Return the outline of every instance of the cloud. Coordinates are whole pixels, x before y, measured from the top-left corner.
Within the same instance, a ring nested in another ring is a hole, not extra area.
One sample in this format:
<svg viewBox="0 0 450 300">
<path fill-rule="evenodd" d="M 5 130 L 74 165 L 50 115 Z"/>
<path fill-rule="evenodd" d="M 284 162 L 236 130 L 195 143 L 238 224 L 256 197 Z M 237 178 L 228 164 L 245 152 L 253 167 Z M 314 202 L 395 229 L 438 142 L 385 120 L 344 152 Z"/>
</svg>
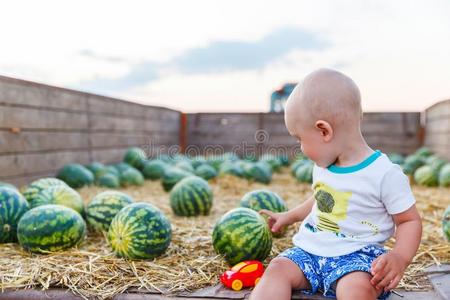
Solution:
<svg viewBox="0 0 450 300">
<path fill-rule="evenodd" d="M 275 31 L 256 41 L 236 41 L 230 40 L 213 42 L 204 47 L 190 49 L 164 63 L 148 61 L 133 65 L 129 73 L 121 77 L 113 79 L 100 78 L 79 84 L 78 88 L 110 93 L 121 91 L 141 85 L 160 78 L 163 70 L 169 70 L 184 74 L 198 74 L 217 73 L 231 71 L 261 70 L 267 65 L 294 50 L 302 49 L 307 50 L 322 50 L 328 47 L 329 43 L 311 33 L 303 29 L 286 27 Z M 98 55 L 89 50 L 84 50 L 80 55 L 101 59 Z"/>
</svg>

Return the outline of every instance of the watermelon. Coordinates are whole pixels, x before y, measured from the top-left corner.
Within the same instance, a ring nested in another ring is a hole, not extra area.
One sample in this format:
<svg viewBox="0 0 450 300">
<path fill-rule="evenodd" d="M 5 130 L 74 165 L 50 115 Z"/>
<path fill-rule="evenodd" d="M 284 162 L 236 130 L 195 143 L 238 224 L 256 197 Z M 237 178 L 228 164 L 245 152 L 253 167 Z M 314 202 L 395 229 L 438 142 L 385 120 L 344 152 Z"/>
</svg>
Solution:
<svg viewBox="0 0 450 300">
<path fill-rule="evenodd" d="M 106 172 L 106 166 L 103 164 L 99 162 L 94 162 L 92 163 L 85 166 L 85 167 L 93 173 L 95 177 L 97 177 L 105 172 Z"/>
<path fill-rule="evenodd" d="M 249 179 L 259 182 L 267 184 L 271 182 L 272 176 L 272 171 L 271 167 L 266 164 L 262 162 L 258 162 L 256 163 L 251 163 L 244 167 L 244 176 Z"/>
<path fill-rule="evenodd" d="M 123 162 L 119 162 L 121 163 L 114 164 L 113 167 L 115 168 L 119 175 L 125 171 L 131 168 L 133 168 L 132 166 L 127 163 Z"/>
<path fill-rule="evenodd" d="M 256 190 L 246 193 L 240 201 L 240 206 L 249 208 L 254 210 L 258 212 L 262 209 L 266 209 L 275 212 L 279 213 L 287 211 L 288 209 L 283 199 L 277 194 L 273 192 L 268 190 L 260 189 L 261 190 Z M 279 232 L 272 232 L 274 237 L 279 237 L 283 236 L 286 231 L 287 227 L 283 227 Z M 264 217 L 267 221 L 268 217 L 264 215 Z"/>
<path fill-rule="evenodd" d="M 171 225 L 166 216 L 156 207 L 148 203 L 134 203 L 122 208 L 113 219 L 110 225 L 108 233 L 108 241 L 117 256 L 132 259 L 150 259 L 158 256 L 164 253 L 170 244 L 172 234 Z"/>
<path fill-rule="evenodd" d="M 86 208 L 86 220 L 89 226 L 95 231 L 108 231 L 111 222 L 115 215 L 124 207 L 134 202 L 132 197 L 122 192 L 114 191 L 106 191 L 96 195 L 89 203 Z"/>
<path fill-rule="evenodd" d="M 311 183 L 312 181 L 312 179 L 314 164 L 310 162 L 302 165 L 297 168 L 295 174 L 297 181 L 305 183 Z"/>
<path fill-rule="evenodd" d="M 207 164 L 207 161 L 205 157 L 203 156 L 196 156 L 191 159 L 191 162 L 192 166 L 196 169 L 201 165 Z"/>
<path fill-rule="evenodd" d="M 8 187 L 13 189 L 18 190 L 17 187 L 12 184 L 4 182 L 0 182 L 0 188 L 3 187 Z"/>
<path fill-rule="evenodd" d="M 265 153 L 267 154 L 262 155 L 260 159 L 260 161 L 264 161 L 268 163 L 269 163 L 270 167 L 271 165 L 272 171 L 278 172 L 281 170 L 282 164 L 280 160 L 275 156 L 271 154 Z"/>
<path fill-rule="evenodd" d="M 98 186 L 112 188 L 116 188 L 120 187 L 120 181 L 118 176 L 111 173 L 106 173 L 102 175 L 96 180 L 96 183 Z"/>
<path fill-rule="evenodd" d="M 194 169 L 191 163 L 187 161 L 180 161 L 175 164 L 175 167 L 186 171 L 192 173 L 194 172 Z"/>
<path fill-rule="evenodd" d="M 172 189 L 174 185 L 184 178 L 190 176 L 192 176 L 192 174 L 184 170 L 174 167 L 170 167 L 165 170 L 164 175 L 162 179 L 162 185 L 165 191 L 169 191 Z"/>
<path fill-rule="evenodd" d="M 194 174 L 206 180 L 209 180 L 216 177 L 218 175 L 216 169 L 211 166 L 207 164 L 202 164 L 196 168 Z"/>
<path fill-rule="evenodd" d="M 220 165 L 220 167 L 219 174 L 222 175 L 227 174 L 239 177 L 243 177 L 244 175 L 244 171 L 239 165 L 234 162 L 225 162 Z"/>
<path fill-rule="evenodd" d="M 404 156 L 398 153 L 391 153 L 387 155 L 389 159 L 390 159 L 392 163 L 396 164 L 401 165 L 403 164 L 405 159 Z"/>
<path fill-rule="evenodd" d="M 26 186 L 24 191 L 23 194 L 25 198 L 29 201 L 30 201 L 38 194 L 43 190 L 51 186 L 56 186 L 60 185 L 67 186 L 67 184 L 63 181 L 59 179 L 55 178 L 42 178 L 32 182 L 27 186 Z"/>
<path fill-rule="evenodd" d="M 146 179 L 155 180 L 162 178 L 165 170 L 168 166 L 167 164 L 160 160 L 153 160 L 149 161 L 145 161 L 143 169 L 142 172 L 144 176 Z"/>
<path fill-rule="evenodd" d="M 429 165 L 433 171 L 439 174 L 439 173 L 442 168 L 447 162 L 447 161 L 439 157 L 435 157 L 434 159 L 430 161 Z"/>
<path fill-rule="evenodd" d="M 140 148 L 136 147 L 132 147 L 127 150 L 122 161 L 138 169 L 142 169 L 144 163 L 147 157 L 144 151 Z"/>
<path fill-rule="evenodd" d="M 415 153 L 415 155 L 422 157 L 427 157 L 431 155 L 432 155 L 432 153 L 430 149 L 426 147 L 422 147 L 418 149 Z"/>
<path fill-rule="evenodd" d="M 94 177 L 93 173 L 83 166 L 79 164 L 73 163 L 71 164 L 66 164 L 63 168 L 59 170 L 56 177 L 62 180 L 67 183 L 70 187 L 75 188 L 80 188 L 86 185 L 91 185 L 94 181 Z"/>
<path fill-rule="evenodd" d="M 30 207 L 33 208 L 43 205 L 50 204 L 56 204 L 68 207 L 73 209 L 82 215 L 84 214 L 84 205 L 83 200 L 81 196 L 78 192 L 71 188 L 67 186 L 63 185 L 59 185 L 55 186 L 51 186 L 45 189 L 38 193 L 35 197 L 30 200 Z"/>
<path fill-rule="evenodd" d="M 306 164 L 313 163 L 308 159 L 299 159 L 301 160 L 297 160 L 291 164 L 290 168 L 291 172 L 291 173 L 295 178 L 295 174 L 297 170 L 300 166 L 302 166 Z"/>
<path fill-rule="evenodd" d="M 278 155 L 278 159 L 281 163 L 282 166 L 289 166 L 290 161 L 288 155 L 284 154 L 280 154 L 282 155 Z"/>
<path fill-rule="evenodd" d="M 215 251 L 219 254 L 223 255 L 225 259 L 230 265 L 234 265 L 245 260 L 258 260 L 263 261 L 270 253 L 272 245 L 272 235 L 268 226 L 265 220 L 260 214 L 249 208 L 240 207 L 232 210 L 223 215 L 215 224 L 212 235 L 212 241 Z"/>
<path fill-rule="evenodd" d="M 105 172 L 108 173 L 115 175 L 118 177 L 120 176 L 120 173 L 116 167 L 112 165 L 108 165 L 110 166 L 106 166 L 104 169 Z"/>
<path fill-rule="evenodd" d="M 439 173 L 438 181 L 440 186 L 445 187 L 450 187 L 450 163 L 448 163 L 442 167 Z"/>
<path fill-rule="evenodd" d="M 142 174 L 136 169 L 132 167 L 130 167 L 121 173 L 120 178 L 120 182 L 121 186 L 125 187 L 133 185 L 141 186 L 144 182 L 144 178 Z"/>
<path fill-rule="evenodd" d="M 450 243 L 450 206 L 448 206 L 444 213 L 442 221 L 442 226 L 444 235 L 448 242 L 449 241 Z"/>
<path fill-rule="evenodd" d="M 287 206 L 281 197 L 277 194 L 269 190 L 260 189 L 258 190 L 250 191 L 244 195 L 240 201 L 240 206 L 252 209 L 258 212 L 258 211 L 262 209 L 266 209 L 275 212 L 284 212 L 288 210 Z"/>
<path fill-rule="evenodd" d="M 406 158 L 402 166 L 402 168 L 405 174 L 409 175 L 413 175 L 416 170 L 420 167 L 425 164 L 425 162 L 424 158 L 418 155 L 411 155 L 407 157 Z"/>
<path fill-rule="evenodd" d="M 432 186 L 437 186 L 438 184 L 438 175 L 430 166 L 426 165 L 424 165 L 417 169 L 414 173 L 414 180 L 417 184 L 431 187 Z"/>
<path fill-rule="evenodd" d="M 22 215 L 29 209 L 29 205 L 26 199 L 19 193 L 17 189 L 4 186 L 0 186 L 0 243 L 17 242 L 17 226 Z"/>
<path fill-rule="evenodd" d="M 187 216 L 208 215 L 211 209 L 213 202 L 213 193 L 207 181 L 197 176 L 189 176 L 178 182 L 173 188 L 170 193 L 170 206 L 175 214 L 181 216 Z"/>
<path fill-rule="evenodd" d="M 84 238 L 86 234 L 86 225 L 82 217 L 74 210 L 64 206 L 58 205 L 50 204 L 41 206 L 28 210 L 22 217 L 19 222 L 17 232 L 18 240 L 21 246 L 26 250 L 35 253 L 44 253 L 65 250 L 79 244 Z"/>
</svg>

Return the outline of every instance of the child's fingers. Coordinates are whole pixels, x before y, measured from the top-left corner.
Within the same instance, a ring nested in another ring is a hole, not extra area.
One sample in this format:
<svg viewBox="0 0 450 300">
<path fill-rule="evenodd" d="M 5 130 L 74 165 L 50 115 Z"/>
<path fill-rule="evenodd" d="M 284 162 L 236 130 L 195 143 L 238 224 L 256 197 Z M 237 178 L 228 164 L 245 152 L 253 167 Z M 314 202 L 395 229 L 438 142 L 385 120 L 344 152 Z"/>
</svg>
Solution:
<svg viewBox="0 0 450 300">
<path fill-rule="evenodd" d="M 386 275 L 388 271 L 389 270 L 384 269 L 381 269 L 374 271 L 374 274 L 371 280 L 372 285 L 377 285 Z"/>
<path fill-rule="evenodd" d="M 260 211 L 259 209 L 259 213 L 263 215 L 266 215 L 270 217 L 275 219 L 275 213 L 269 210 L 265 209 L 261 209 Z"/>
<path fill-rule="evenodd" d="M 395 278 L 396 274 L 393 272 L 389 272 L 388 274 L 384 276 L 382 280 L 377 284 L 377 288 L 380 289 L 384 288 L 389 285 L 391 281 Z"/>
<path fill-rule="evenodd" d="M 374 273 L 374 268 L 375 266 L 378 262 L 380 258 L 380 256 L 378 256 L 371 264 L 371 272 L 373 276 L 375 272 Z"/>
<path fill-rule="evenodd" d="M 383 256 L 381 256 L 376 259 L 376 262 L 372 269 L 374 273 L 376 273 L 383 269 L 386 266 L 387 262 L 385 257 Z"/>
<path fill-rule="evenodd" d="M 385 289 L 385 291 L 388 291 L 393 289 L 396 288 L 399 283 L 401 279 L 401 275 L 397 275 L 390 283 Z"/>
<path fill-rule="evenodd" d="M 271 228 L 272 232 L 278 232 L 280 229 L 282 225 L 281 224 L 278 220 L 277 222 L 275 222 Z"/>
</svg>

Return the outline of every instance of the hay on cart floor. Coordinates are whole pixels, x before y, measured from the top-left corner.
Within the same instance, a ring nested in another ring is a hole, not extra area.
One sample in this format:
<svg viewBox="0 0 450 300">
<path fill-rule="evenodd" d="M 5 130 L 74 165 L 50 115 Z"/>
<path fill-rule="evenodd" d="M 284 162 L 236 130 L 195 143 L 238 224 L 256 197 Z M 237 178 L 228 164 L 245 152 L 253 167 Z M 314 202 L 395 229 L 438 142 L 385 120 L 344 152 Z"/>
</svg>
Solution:
<svg viewBox="0 0 450 300">
<path fill-rule="evenodd" d="M 309 185 L 296 183 L 287 169 L 281 174 L 275 174 L 273 182 L 268 186 L 229 176 L 222 177 L 211 182 L 214 192 L 214 205 L 210 215 L 192 218 L 178 217 L 173 215 L 168 202 L 168 195 L 161 187 L 160 182 L 146 181 L 145 186 L 122 189 L 133 197 L 137 201 L 148 201 L 159 207 L 171 220 L 173 232 L 172 242 L 167 252 L 157 259 L 144 261 L 130 261 L 116 257 L 112 254 L 104 236 L 91 233 L 78 249 L 47 255 L 26 254 L 17 244 L 0 244 L 0 280 L 1 290 L 34 288 L 65 287 L 86 298 L 97 298 L 106 299 L 131 288 L 136 288 L 152 291 L 158 290 L 165 293 L 173 293 L 191 291 L 218 283 L 218 277 L 227 267 L 222 258 L 214 252 L 210 237 L 215 221 L 224 213 L 230 209 L 238 206 L 240 198 L 248 191 L 259 188 L 268 188 L 280 194 L 291 208 L 302 202 L 312 192 Z M 423 290 L 432 288 L 422 272 L 426 266 L 450 262 L 450 244 L 444 241 L 440 223 L 443 211 L 450 203 L 450 189 L 438 188 L 425 188 L 414 186 L 413 190 L 417 200 L 417 205 L 423 217 L 424 232 L 421 246 L 413 262 L 408 269 L 399 287 L 409 290 Z M 292 246 L 291 237 L 299 227 L 291 226 L 285 238 L 275 239 L 271 255 L 265 263 L 285 249 Z M 87 203 L 94 195 L 106 189 L 94 187 L 82 188 L 80 192 Z M 386 246 L 392 247 L 392 240 Z"/>
</svg>

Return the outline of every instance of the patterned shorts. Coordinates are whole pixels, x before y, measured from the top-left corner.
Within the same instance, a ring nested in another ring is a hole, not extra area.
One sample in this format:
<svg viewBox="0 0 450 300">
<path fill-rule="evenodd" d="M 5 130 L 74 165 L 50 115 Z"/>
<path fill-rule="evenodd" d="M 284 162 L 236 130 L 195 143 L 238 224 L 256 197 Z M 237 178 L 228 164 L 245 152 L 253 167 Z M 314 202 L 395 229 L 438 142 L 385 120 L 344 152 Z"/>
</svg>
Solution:
<svg viewBox="0 0 450 300">
<path fill-rule="evenodd" d="M 315 294 L 318 290 L 322 291 L 325 297 L 336 298 L 336 284 L 337 280 L 348 273 L 355 271 L 364 271 L 370 273 L 371 265 L 374 259 L 387 251 L 377 245 L 369 245 L 357 251 L 346 255 L 331 257 L 318 256 L 307 252 L 298 247 L 294 247 L 286 250 L 278 255 L 289 259 L 298 265 L 311 285 L 311 291 L 305 290 L 302 292 L 309 294 Z M 390 292 L 383 292 L 378 299 L 385 299 L 389 296 Z"/>
</svg>

